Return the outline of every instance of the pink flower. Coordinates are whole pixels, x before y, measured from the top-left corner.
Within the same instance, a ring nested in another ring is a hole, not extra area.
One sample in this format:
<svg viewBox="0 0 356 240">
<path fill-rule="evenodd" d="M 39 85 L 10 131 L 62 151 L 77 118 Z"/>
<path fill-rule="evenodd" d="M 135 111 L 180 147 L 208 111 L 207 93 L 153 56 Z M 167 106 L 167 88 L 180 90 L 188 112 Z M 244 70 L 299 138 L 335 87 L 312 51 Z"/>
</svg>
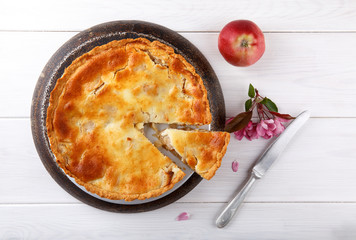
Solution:
<svg viewBox="0 0 356 240">
<path fill-rule="evenodd" d="M 276 124 L 276 129 L 273 131 L 274 135 L 274 136 L 278 136 L 280 134 L 285 130 L 285 126 L 281 123 L 284 122 L 289 122 L 290 120 L 285 119 L 276 117 L 274 120 L 275 126 Z"/>
<path fill-rule="evenodd" d="M 190 217 L 189 213 L 185 212 L 183 212 L 177 216 L 176 220 L 179 221 L 188 220 Z"/>
<path fill-rule="evenodd" d="M 262 120 L 258 123 L 254 123 L 250 121 L 247 126 L 242 129 L 238 131 L 235 131 L 234 134 L 236 139 L 241 140 L 245 137 L 250 141 L 254 139 L 258 139 L 260 137 L 267 139 L 280 135 L 285 129 L 285 126 L 281 123 L 285 122 L 289 122 L 290 120 L 285 119 L 277 117 L 273 119 Z M 230 122 L 233 118 L 231 118 L 226 121 L 226 124 Z"/>
<path fill-rule="evenodd" d="M 269 139 L 273 137 L 274 135 L 274 131 L 275 131 L 277 127 L 274 120 L 273 119 L 270 119 L 266 120 L 262 120 L 257 124 L 256 131 L 258 135 L 266 139 Z"/>
<path fill-rule="evenodd" d="M 237 172 L 239 164 L 238 163 L 235 159 L 232 163 L 232 168 L 233 172 Z"/>
<path fill-rule="evenodd" d="M 250 121 L 246 127 L 238 131 L 234 132 L 235 136 L 236 139 L 241 140 L 242 140 L 243 137 L 245 137 L 250 141 L 258 138 L 258 135 L 256 129 L 256 124 L 251 121 Z"/>
</svg>

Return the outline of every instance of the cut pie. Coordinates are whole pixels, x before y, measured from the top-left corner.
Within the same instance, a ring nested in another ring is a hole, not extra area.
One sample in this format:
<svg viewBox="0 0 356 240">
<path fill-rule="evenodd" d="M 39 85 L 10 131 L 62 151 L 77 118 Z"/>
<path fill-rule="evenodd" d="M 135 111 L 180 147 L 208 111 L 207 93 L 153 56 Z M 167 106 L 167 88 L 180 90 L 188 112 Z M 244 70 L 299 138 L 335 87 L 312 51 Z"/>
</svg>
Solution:
<svg viewBox="0 0 356 240">
<path fill-rule="evenodd" d="M 195 130 L 191 131 L 186 131 L 178 129 L 165 129 L 160 135 L 161 141 L 168 150 L 173 151 L 180 156 L 181 160 L 185 163 L 192 169 L 204 178 L 210 180 L 214 175 L 216 171 L 221 165 L 221 161 L 226 151 L 230 138 L 229 132 L 212 132 Z"/>
<path fill-rule="evenodd" d="M 46 126 L 51 148 L 56 158 L 58 165 L 70 176 L 89 191 L 103 197 L 111 199 L 123 199 L 129 201 L 136 199 L 143 199 L 158 196 L 170 189 L 184 177 L 184 173 L 167 157 L 160 153 L 142 133 L 143 123 L 172 123 L 192 125 L 203 125 L 211 123 L 211 115 L 205 87 L 201 78 L 195 71 L 194 67 L 190 64 L 180 55 L 176 54 L 172 48 L 157 41 L 152 42 L 143 38 L 114 41 L 97 47 L 73 61 L 58 81 L 50 96 L 49 106 L 47 112 Z"/>
</svg>

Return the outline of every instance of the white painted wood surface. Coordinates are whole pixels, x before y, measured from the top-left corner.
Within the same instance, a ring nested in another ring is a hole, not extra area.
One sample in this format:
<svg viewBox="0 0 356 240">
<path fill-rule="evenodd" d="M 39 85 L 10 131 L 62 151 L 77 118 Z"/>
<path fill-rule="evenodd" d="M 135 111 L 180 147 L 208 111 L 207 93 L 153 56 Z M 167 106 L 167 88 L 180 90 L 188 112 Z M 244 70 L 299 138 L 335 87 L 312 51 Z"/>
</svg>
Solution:
<svg viewBox="0 0 356 240">
<path fill-rule="evenodd" d="M 226 0 L 222 1 L 210 0 L 201 1 L 182 0 L 176 1 L 157 0 L 148 2 L 144 1 L 127 1 L 105 0 L 100 1 L 90 0 L 80 0 L 76 1 L 66 0 L 33 0 L 29 1 L 19 0 L 3 1 L 1 2 L 0 19 L 0 29 L 11 30 L 37 30 L 41 31 L 45 30 L 64 31 L 72 30 L 76 31 L 85 29 L 100 23 L 119 19 L 124 20 L 138 19 L 162 24 L 177 31 L 219 31 L 229 21 L 235 19 L 250 19 L 254 21 L 265 31 L 345 31 L 356 30 L 355 24 L 356 20 L 356 2 L 352 0 L 341 1 L 337 0 L 326 0 L 322 1 L 312 0 L 287 1 L 273 0 L 258 0 L 254 1 L 246 0 Z"/>
<path fill-rule="evenodd" d="M 356 79 L 356 2 L 331 0 L 323 1 L 232 0 L 195 2 L 191 1 L 92 1 L 88 0 L 70 1 L 13 0 L 0 2 L 0 234 L 0 239 L 215 239 L 356 239 L 355 225 L 356 221 Z M 211 181 L 204 181 L 191 192 L 177 202 L 156 211 L 136 214 L 117 214 L 101 211 L 83 204 L 69 195 L 54 182 L 44 168 L 33 145 L 29 118 L 32 93 L 38 77 L 50 56 L 66 41 L 81 30 L 100 23 L 120 19 L 136 19 L 154 22 L 178 31 L 197 46 L 207 58 L 218 75 L 224 93 L 228 117 L 243 110 L 248 83 L 252 83 L 263 93 L 278 103 L 281 112 L 287 112 L 295 115 L 305 109 L 311 110 L 312 118 L 293 140 L 279 160 L 262 180 L 257 183 L 237 217 L 224 229 L 217 229 L 213 223 L 218 213 L 247 175 L 253 163 L 271 141 L 259 140 L 253 142 L 232 140 L 220 169 Z M 226 63 L 219 53 L 217 47 L 218 32 L 228 21 L 240 18 L 251 19 L 257 23 L 265 33 L 267 47 L 263 58 L 253 66 L 246 68 L 235 68 Z M 189 221 L 175 222 L 175 217 L 184 210 L 193 215 Z M 235 159 L 241 164 L 237 173 L 232 172 L 231 163 Z"/>
<path fill-rule="evenodd" d="M 355 224 L 356 220 L 356 214 L 350 214 L 356 212 L 356 204 L 318 203 L 246 203 L 239 213 L 225 229 L 216 229 L 213 220 L 216 216 L 219 209 L 223 207 L 223 203 L 176 203 L 164 208 L 151 212 L 136 214 L 120 214 L 101 211 L 82 204 L 23 204 L 9 205 L 5 204 L 0 206 L 0 212 L 8 218 L 1 222 L 2 228 L 0 232 L 0 239 L 107 239 L 149 239 L 153 240 L 162 239 L 230 239 L 279 240 L 292 239 L 299 240 L 320 239 L 327 240 L 331 239 L 354 240 L 356 236 Z M 174 219 L 183 211 L 191 212 L 191 220 L 178 222 Z"/>
</svg>

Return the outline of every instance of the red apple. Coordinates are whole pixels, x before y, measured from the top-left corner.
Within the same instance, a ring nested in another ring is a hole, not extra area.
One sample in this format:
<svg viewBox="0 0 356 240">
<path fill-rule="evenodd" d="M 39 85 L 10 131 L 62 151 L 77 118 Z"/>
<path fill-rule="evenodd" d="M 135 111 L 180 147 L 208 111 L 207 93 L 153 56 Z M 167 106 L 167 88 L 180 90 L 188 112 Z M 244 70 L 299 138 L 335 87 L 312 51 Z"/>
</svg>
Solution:
<svg viewBox="0 0 356 240">
<path fill-rule="evenodd" d="M 259 60 L 262 56 L 265 50 L 265 42 L 263 33 L 257 25 L 251 21 L 247 20 L 236 20 L 227 24 L 221 31 L 219 35 L 218 43 L 218 47 L 220 52 L 226 61 L 235 66 L 248 66 L 253 64 Z"/>
</svg>

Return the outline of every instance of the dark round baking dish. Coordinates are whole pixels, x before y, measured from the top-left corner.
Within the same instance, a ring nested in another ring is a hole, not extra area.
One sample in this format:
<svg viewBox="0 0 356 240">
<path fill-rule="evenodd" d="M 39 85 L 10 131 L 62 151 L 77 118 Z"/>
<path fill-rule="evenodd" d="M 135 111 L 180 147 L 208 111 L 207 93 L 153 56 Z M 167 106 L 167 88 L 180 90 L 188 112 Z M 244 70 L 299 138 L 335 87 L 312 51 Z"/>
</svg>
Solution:
<svg viewBox="0 0 356 240">
<path fill-rule="evenodd" d="M 200 51 L 190 42 L 178 33 L 167 28 L 156 24 L 140 21 L 115 21 L 98 25 L 83 31 L 73 37 L 54 53 L 44 68 L 38 80 L 33 96 L 31 110 L 31 125 L 34 142 L 38 153 L 46 169 L 55 181 L 70 194 L 84 203 L 100 209 L 115 212 L 128 213 L 150 211 L 167 205 L 177 200 L 185 195 L 198 185 L 202 178 L 196 173 L 192 174 L 183 184 L 166 196 L 150 201 L 143 201 L 137 204 L 120 204 L 97 197 L 84 190 L 72 181 L 62 170 L 57 164 L 49 146 L 46 125 L 46 117 L 50 94 L 56 83 L 57 79 L 61 77 L 66 67 L 70 65 L 73 60 L 97 46 L 102 45 L 114 40 L 143 37 L 152 41 L 157 40 L 170 46 L 174 49 L 176 53 L 180 54 L 189 62 L 194 66 L 197 72 L 201 77 L 207 90 L 210 107 L 213 119 L 210 125 L 210 130 L 222 130 L 225 122 L 225 108 L 223 94 L 217 77 L 209 63 Z"/>
</svg>

